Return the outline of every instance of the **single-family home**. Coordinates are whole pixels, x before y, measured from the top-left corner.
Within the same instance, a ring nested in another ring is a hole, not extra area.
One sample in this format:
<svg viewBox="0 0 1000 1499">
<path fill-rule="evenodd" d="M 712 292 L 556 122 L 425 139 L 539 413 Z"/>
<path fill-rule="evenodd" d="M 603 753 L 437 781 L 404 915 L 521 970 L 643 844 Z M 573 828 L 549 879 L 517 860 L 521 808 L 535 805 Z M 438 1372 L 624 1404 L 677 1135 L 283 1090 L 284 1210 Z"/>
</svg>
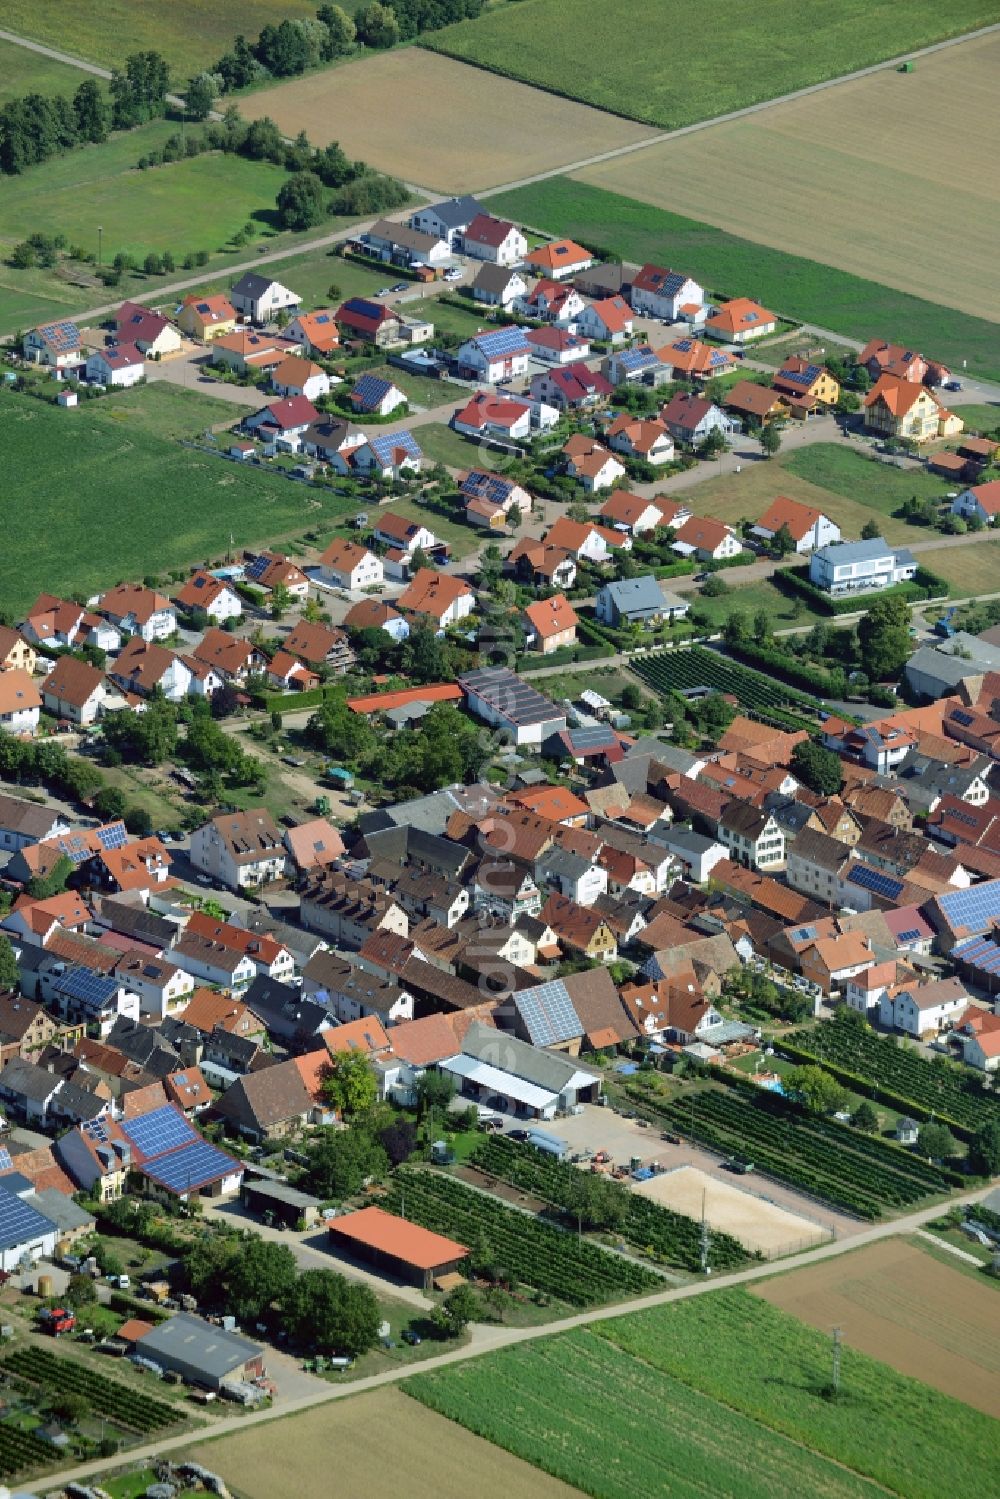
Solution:
<svg viewBox="0 0 1000 1499">
<path fill-rule="evenodd" d="M 586 493 L 594 493 L 610 488 L 626 475 L 626 468 L 608 449 L 595 439 L 576 432 L 567 441 L 561 450 L 565 458 L 567 474 L 579 481 Z"/>
<path fill-rule="evenodd" d="M 92 352 L 87 358 L 85 366 L 86 380 L 91 383 L 97 383 L 116 388 L 130 388 L 145 377 L 145 356 L 133 342 L 106 347 Z"/>
<path fill-rule="evenodd" d="M 278 586 L 284 587 L 294 599 L 303 601 L 308 597 L 309 579 L 299 566 L 283 554 L 272 551 L 263 551 L 252 556 L 246 565 L 246 578 L 248 582 L 269 591 Z"/>
<path fill-rule="evenodd" d="M 300 346 L 286 338 L 240 326 L 231 332 L 217 335 L 211 342 L 211 363 L 244 377 L 266 374 L 277 367 L 286 358 L 299 352 Z"/>
<path fill-rule="evenodd" d="M 752 428 L 756 426 L 764 426 L 770 422 L 785 420 L 790 413 L 787 399 L 768 386 L 749 379 L 736 382 L 724 396 L 724 403 L 727 410 Z"/>
<path fill-rule="evenodd" d="M 625 412 L 612 421 L 603 434 L 611 450 L 653 465 L 659 465 L 672 461 L 675 455 L 674 443 L 670 434 L 662 423 L 654 419 L 643 419 Z"/>
<path fill-rule="evenodd" d="M 578 522 L 567 516 L 560 516 L 546 534 L 545 545 L 569 554 L 578 561 L 584 560 L 601 564 L 609 559 L 609 548 L 620 548 L 631 551 L 631 539 L 622 533 L 611 530 L 594 522 Z"/>
<path fill-rule="evenodd" d="M 773 333 L 777 326 L 777 315 L 748 298 L 735 298 L 723 304 L 705 319 L 705 328 L 708 335 L 726 343 L 742 345 Z"/>
<path fill-rule="evenodd" d="M 856 364 L 866 369 L 872 381 L 876 381 L 884 374 L 889 374 L 901 379 L 934 387 L 947 382 L 951 375 L 949 368 L 940 361 L 927 358 L 906 345 L 895 345 L 878 338 L 872 338 L 857 355 Z"/>
<path fill-rule="evenodd" d="M 747 803 L 733 801 L 726 806 L 719 823 L 718 831 L 720 839 L 730 851 L 731 858 L 736 862 L 754 869 L 768 869 L 778 867 L 785 862 L 785 836 L 773 814 Z"/>
<path fill-rule="evenodd" d="M 509 314 L 518 300 L 527 294 L 528 286 L 527 281 L 519 272 L 508 267 L 483 262 L 472 285 L 473 298 L 479 303 L 500 308 L 503 312 Z"/>
<path fill-rule="evenodd" d="M 339 337 L 336 315 L 331 309 L 319 309 L 312 313 L 298 313 L 283 329 L 283 338 L 292 342 L 303 349 L 306 354 L 314 358 L 328 358 L 338 349 Z"/>
<path fill-rule="evenodd" d="M 738 361 L 728 351 L 715 347 L 693 337 L 684 336 L 675 340 L 669 345 L 657 351 L 660 362 L 668 371 L 667 379 L 700 381 L 718 377 L 735 368 Z"/>
<path fill-rule="evenodd" d="M 524 536 L 517 543 L 506 560 L 507 569 L 518 577 L 541 587 L 571 588 L 576 579 L 577 565 L 574 556 L 566 549 Z"/>
<path fill-rule="evenodd" d="M 530 628 L 529 644 L 543 654 L 548 654 L 575 643 L 578 617 L 572 606 L 561 592 L 543 600 L 538 600 L 525 607 L 524 614 Z"/>
<path fill-rule="evenodd" d="M 868 429 L 896 439 L 908 439 L 918 442 L 956 435 L 964 430 L 964 423 L 960 416 L 947 410 L 938 399 L 926 386 L 890 375 L 882 375 L 864 398 L 864 424 Z"/>
<path fill-rule="evenodd" d="M 840 396 L 840 384 L 823 366 L 815 364 L 797 355 L 790 355 L 774 377 L 773 383 L 775 390 L 787 397 L 793 411 L 800 405 L 810 408 L 835 406 Z"/>
<path fill-rule="evenodd" d="M 540 362 L 556 365 L 566 365 L 586 360 L 590 355 L 590 345 L 587 339 L 563 327 L 551 325 L 531 329 L 526 332 L 526 340 L 531 349 L 532 357 Z"/>
<path fill-rule="evenodd" d="M 176 321 L 181 331 L 191 338 L 206 343 L 217 337 L 235 331 L 237 318 L 236 311 L 227 297 L 222 294 L 207 296 L 191 294 L 183 299 Z"/>
<path fill-rule="evenodd" d="M 613 963 L 618 957 L 617 941 L 612 930 L 599 910 L 584 906 L 561 894 L 551 894 L 538 914 L 538 919 L 550 927 L 555 934 L 560 946 L 567 954 L 575 953 L 598 962 Z M 518 997 L 515 993 L 512 1001 L 516 1003 Z"/>
<path fill-rule="evenodd" d="M 603 375 L 590 369 L 586 364 L 578 361 L 572 364 L 540 372 L 533 376 L 530 385 L 530 394 L 536 400 L 543 401 L 563 411 L 590 408 L 607 403 L 613 392 L 613 388 Z"/>
<path fill-rule="evenodd" d="M 37 653 L 31 643 L 14 627 L 0 624 L 0 671 L 15 669 L 25 671 L 30 675 L 34 672 L 37 662 Z"/>
<path fill-rule="evenodd" d="M 320 575 L 335 586 L 349 590 L 357 590 L 383 583 L 384 571 L 381 558 L 361 544 L 345 539 L 335 539 L 321 555 L 319 565 Z"/>
<path fill-rule="evenodd" d="M 707 398 L 693 392 L 677 392 L 660 412 L 660 419 L 676 441 L 695 446 L 713 433 L 717 431 L 727 438 L 740 430 L 740 423 Z"/>
<path fill-rule="evenodd" d="M 337 473 L 346 477 L 352 473 L 352 454 L 367 440 L 364 432 L 352 427 L 346 419 L 325 417 L 310 424 L 301 435 L 301 445 L 305 453 L 329 465 Z"/>
<path fill-rule="evenodd" d="M 140 585 L 122 584 L 100 596 L 99 612 L 125 635 L 139 635 L 145 640 L 150 641 L 166 639 L 173 635 L 177 628 L 176 612 L 168 599 L 156 592 Z"/>
<path fill-rule="evenodd" d="M 409 624 L 393 605 L 376 598 L 367 598 L 351 607 L 344 619 L 344 626 L 350 630 L 379 629 L 384 630 L 393 640 L 400 641 L 409 637 L 410 630 Z"/>
<path fill-rule="evenodd" d="M 434 232 L 428 232 L 413 226 L 383 219 L 377 220 L 361 238 L 369 253 L 385 262 L 407 267 L 417 265 L 438 266 L 448 261 L 452 253 L 450 240 Z"/>
<path fill-rule="evenodd" d="M 530 291 L 519 299 L 516 309 L 524 316 L 567 328 L 574 328 L 577 317 L 584 311 L 585 304 L 574 287 L 551 279 L 543 278 L 538 281 Z"/>
<path fill-rule="evenodd" d="M 436 633 L 443 633 L 446 627 L 470 615 L 475 607 L 475 595 L 472 589 L 460 579 L 451 574 L 441 573 L 429 568 L 421 568 L 414 575 L 408 586 L 395 602 L 401 611 L 424 617 L 436 627 Z"/>
<path fill-rule="evenodd" d="M 270 373 L 271 386 L 277 394 L 288 397 L 302 396 L 313 402 L 330 391 L 330 376 L 310 359 L 295 355 L 284 358 Z"/>
<path fill-rule="evenodd" d="M 316 667 L 325 665 L 337 672 L 345 672 L 353 663 L 354 658 L 345 632 L 338 627 L 316 622 L 300 619 L 286 637 L 284 642 L 286 650 L 311 666 Z"/>
<path fill-rule="evenodd" d="M 447 242 L 449 248 L 453 248 L 472 222 L 485 212 L 480 203 L 471 195 L 464 195 L 421 207 L 413 212 L 409 222 L 412 228 Z"/>
<path fill-rule="evenodd" d="M 33 735 L 38 727 L 42 698 L 33 680 L 26 672 L 14 669 L 0 673 L 0 729 L 7 733 L 15 735 Z"/>
<path fill-rule="evenodd" d="M 65 320 L 32 328 L 22 338 L 22 354 L 27 361 L 58 370 L 81 362 L 81 341 L 79 331 L 75 324 Z"/>
<path fill-rule="evenodd" d="M 132 301 L 125 301 L 112 318 L 117 343 L 133 345 L 146 356 L 156 359 L 178 353 L 182 347 L 182 339 L 177 329 L 164 315 Z"/>
<path fill-rule="evenodd" d="M 579 314 L 576 320 L 577 329 L 589 337 L 606 343 L 617 344 L 631 337 L 634 325 L 632 308 L 623 296 L 617 295 L 590 303 Z"/>
<path fill-rule="evenodd" d="M 455 430 L 465 435 L 479 439 L 497 437 L 512 441 L 531 440 L 532 408 L 530 404 L 499 394 L 479 391 L 462 407 L 455 410 L 450 424 Z"/>
<path fill-rule="evenodd" d="M 237 314 L 257 324 L 267 323 L 278 313 L 298 309 L 302 299 L 278 281 L 268 276 L 247 271 L 237 280 L 230 293 L 230 300 Z"/>
<path fill-rule="evenodd" d="M 192 654 L 196 659 L 216 669 L 224 679 L 243 684 L 252 675 L 263 669 L 266 659 L 262 652 L 251 641 L 214 626 L 206 630 L 201 640 L 193 647 Z"/>
<path fill-rule="evenodd" d="M 176 603 L 186 610 L 201 609 L 213 620 L 220 624 L 227 620 L 241 617 L 243 612 L 242 600 L 231 583 L 225 578 L 216 576 L 204 569 L 199 569 L 192 575 L 175 596 Z"/>
<path fill-rule="evenodd" d="M 400 407 L 407 404 L 407 397 L 403 390 L 390 379 L 373 372 L 360 375 L 351 393 L 351 408 L 357 413 L 382 416 L 387 416 Z"/>
<path fill-rule="evenodd" d="M 704 289 L 688 275 L 648 263 L 642 266 L 632 279 L 630 294 L 632 308 L 637 313 L 671 323 L 678 321 L 682 305 L 687 304 L 700 307 L 704 304 Z"/>
<path fill-rule="evenodd" d="M 803 977 L 819 986 L 823 993 L 828 995 L 835 989 L 842 990 L 848 980 L 871 967 L 874 961 L 874 955 L 869 938 L 861 931 L 834 932 L 830 935 L 816 935 L 815 939 L 807 939 L 798 954 L 800 971 Z"/>
<path fill-rule="evenodd" d="M 839 542 L 841 538 L 840 528 L 820 510 L 785 496 L 777 496 L 759 520 L 751 529 L 751 534 L 770 543 L 783 528 L 790 534 L 796 553 L 804 553 Z"/>
<path fill-rule="evenodd" d="M 362 297 L 353 297 L 346 300 L 336 312 L 336 322 L 348 336 L 381 347 L 399 341 L 400 318 L 394 310 L 373 300 Z"/>
<path fill-rule="evenodd" d="M 977 517 L 985 525 L 991 526 L 995 524 L 1000 513 L 1000 479 L 965 488 L 953 502 L 951 508 L 952 513 L 965 517 Z"/>
<path fill-rule="evenodd" d="M 630 347 L 613 347 L 601 362 L 601 372 L 613 386 L 624 384 L 644 384 L 654 387 L 667 381 L 670 377 L 670 370 L 663 366 L 659 357 L 648 344 L 637 344 Z"/>
<path fill-rule="evenodd" d="M 221 814 L 194 831 L 191 837 L 190 858 L 195 868 L 232 890 L 262 885 L 283 878 L 287 869 L 287 859 L 281 832 L 265 808 L 256 807 L 250 811 Z"/>
<path fill-rule="evenodd" d="M 419 473 L 423 459 L 423 454 L 416 440 L 408 429 L 371 436 L 351 451 L 351 462 L 354 469 L 361 473 L 386 479 L 400 480 Z"/>
<path fill-rule="evenodd" d="M 66 720 L 81 726 L 93 724 L 107 696 L 104 673 L 86 661 L 67 655 L 59 658 L 42 684 L 42 702 L 46 712 L 60 720 Z"/>
<path fill-rule="evenodd" d="M 528 491 L 515 481 L 485 470 L 471 470 L 458 476 L 460 494 L 467 510 L 476 500 L 498 509 L 506 519 L 515 508 L 523 518 L 531 513 L 532 499 Z"/>
<path fill-rule="evenodd" d="M 193 666 L 164 646 L 135 634 L 126 644 L 109 669 L 110 678 L 123 690 L 146 698 L 155 691 L 161 692 L 171 702 L 183 701 L 193 689 Z M 217 690 L 213 681 L 198 695 L 210 695 L 210 690 Z"/>
<path fill-rule="evenodd" d="M 614 492 L 605 502 L 598 513 L 605 524 L 632 536 L 640 536 L 653 531 L 662 526 L 678 527 L 689 517 L 691 512 L 685 505 L 666 496 L 655 496 L 648 499 L 621 489 Z"/>
<path fill-rule="evenodd" d="M 523 256 L 525 264 L 533 269 L 535 273 L 556 280 L 572 277 L 588 269 L 593 264 L 593 256 L 584 248 L 569 239 L 558 239 L 538 246 Z"/>
<path fill-rule="evenodd" d="M 835 595 L 880 590 L 914 578 L 917 568 L 917 560 L 907 549 L 890 547 L 881 536 L 867 540 L 829 545 L 812 552 L 809 573 L 810 581 L 825 591 Z"/>
<path fill-rule="evenodd" d="M 652 574 L 614 581 L 604 585 L 598 590 L 595 603 L 595 618 L 617 629 L 620 625 L 656 623 L 666 619 L 682 618 L 689 612 L 689 603 L 678 595 L 664 593 L 657 579 Z"/>
<path fill-rule="evenodd" d="M 524 330 L 514 325 L 508 325 L 477 334 L 459 347 L 456 357 L 460 372 L 471 378 L 477 378 L 489 384 L 505 382 L 527 375 L 530 347 L 526 341 Z"/>
<path fill-rule="evenodd" d="M 958 1022 L 970 1005 L 970 997 L 960 979 L 953 977 L 937 979 L 925 984 L 905 984 L 891 989 L 881 998 L 879 1018 L 882 1025 L 919 1039 L 937 1036 L 945 1028 Z"/>
<path fill-rule="evenodd" d="M 273 401 L 243 420 L 245 428 L 265 441 L 296 451 L 303 445 L 303 436 L 312 425 L 320 423 L 320 415 L 313 403 L 302 394 Z"/>
<path fill-rule="evenodd" d="M 480 212 L 462 232 L 460 238 L 460 248 L 470 258 L 508 267 L 519 264 L 526 254 L 528 247 L 526 237 L 513 223 L 495 218 L 487 213 Z"/>
<path fill-rule="evenodd" d="M 320 677 L 289 652 L 284 650 L 278 650 L 272 657 L 268 664 L 266 673 L 269 685 L 284 691 L 310 691 L 321 685 Z"/>
<path fill-rule="evenodd" d="M 672 549 L 683 556 L 694 556 L 698 561 L 722 560 L 739 555 L 742 550 L 742 543 L 732 528 L 717 520 L 693 515 L 677 529 Z"/>
<path fill-rule="evenodd" d="M 373 537 L 375 541 L 393 549 L 398 549 L 411 556 L 418 550 L 428 554 L 440 550 L 442 545 L 436 536 L 426 525 L 391 510 L 378 512 L 373 525 Z"/>
</svg>

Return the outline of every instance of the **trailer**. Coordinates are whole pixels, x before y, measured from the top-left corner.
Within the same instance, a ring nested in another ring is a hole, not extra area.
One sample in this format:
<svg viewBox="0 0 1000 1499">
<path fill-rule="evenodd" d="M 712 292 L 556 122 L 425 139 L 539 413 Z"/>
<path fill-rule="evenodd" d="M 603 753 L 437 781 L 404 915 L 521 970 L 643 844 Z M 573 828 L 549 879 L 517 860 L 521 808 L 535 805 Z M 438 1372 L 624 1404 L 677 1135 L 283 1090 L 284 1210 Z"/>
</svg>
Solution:
<svg viewBox="0 0 1000 1499">
<path fill-rule="evenodd" d="M 536 1149 L 552 1156 L 559 1160 L 565 1159 L 570 1152 L 570 1146 L 565 1140 L 540 1130 L 531 1130 L 528 1134 L 527 1143 Z"/>
</svg>

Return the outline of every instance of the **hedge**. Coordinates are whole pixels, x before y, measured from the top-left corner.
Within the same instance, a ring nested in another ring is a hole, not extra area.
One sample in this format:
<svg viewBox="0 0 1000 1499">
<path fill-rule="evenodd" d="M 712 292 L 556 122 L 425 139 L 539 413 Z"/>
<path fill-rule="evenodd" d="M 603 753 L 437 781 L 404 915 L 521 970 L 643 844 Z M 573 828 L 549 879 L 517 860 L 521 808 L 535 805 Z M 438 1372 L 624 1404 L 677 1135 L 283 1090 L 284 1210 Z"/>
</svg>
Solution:
<svg viewBox="0 0 1000 1499">
<path fill-rule="evenodd" d="M 846 689 L 846 680 L 836 681 L 826 673 L 815 667 L 801 665 L 792 657 L 775 648 L 758 645 L 750 642 L 736 644 L 726 641 L 726 652 L 748 665 L 787 682 L 791 685 L 815 695 L 836 698 L 842 697 Z"/>
<path fill-rule="evenodd" d="M 568 646 L 544 655 L 537 652 L 527 652 L 516 659 L 514 669 L 518 672 L 526 672 L 530 673 L 532 669 L 604 659 L 617 653 L 609 643 L 597 646 Z"/>
<path fill-rule="evenodd" d="M 296 711 L 304 708 L 320 706 L 329 698 L 337 695 L 342 689 L 333 683 L 322 687 L 293 693 L 276 693 L 262 695 L 261 703 L 266 712 Z"/>
<path fill-rule="evenodd" d="M 807 568 L 778 568 L 772 576 L 772 582 L 782 591 L 796 593 L 808 600 L 817 610 L 832 615 L 862 612 L 876 599 L 888 597 L 902 598 L 908 602 L 940 597 L 948 597 L 950 590 L 947 581 L 923 566 L 918 566 L 914 580 L 898 584 L 886 589 L 835 598 L 819 588 L 809 580 Z"/>
</svg>

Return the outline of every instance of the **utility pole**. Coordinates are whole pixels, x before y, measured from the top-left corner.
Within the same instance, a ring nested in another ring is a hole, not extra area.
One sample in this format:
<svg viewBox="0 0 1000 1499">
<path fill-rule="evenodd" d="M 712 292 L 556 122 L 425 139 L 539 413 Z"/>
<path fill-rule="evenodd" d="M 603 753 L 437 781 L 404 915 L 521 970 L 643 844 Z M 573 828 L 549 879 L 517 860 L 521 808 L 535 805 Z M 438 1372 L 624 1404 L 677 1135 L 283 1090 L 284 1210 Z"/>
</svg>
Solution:
<svg viewBox="0 0 1000 1499">
<path fill-rule="evenodd" d="M 97 260 L 98 268 L 100 268 L 102 264 L 102 244 L 103 228 L 102 224 L 97 226 L 98 238 L 98 253 Z"/>
<path fill-rule="evenodd" d="M 707 1221 L 706 1210 L 706 1192 L 703 1190 L 703 1198 L 700 1237 L 700 1246 L 701 1268 L 703 1274 L 708 1275 L 712 1273 L 709 1263 L 710 1241 L 710 1232 Z"/>
<path fill-rule="evenodd" d="M 840 1387 L 841 1359 L 841 1347 L 842 1335 L 840 1327 L 835 1327 L 832 1332 L 832 1389 L 835 1397 L 839 1395 Z"/>
</svg>

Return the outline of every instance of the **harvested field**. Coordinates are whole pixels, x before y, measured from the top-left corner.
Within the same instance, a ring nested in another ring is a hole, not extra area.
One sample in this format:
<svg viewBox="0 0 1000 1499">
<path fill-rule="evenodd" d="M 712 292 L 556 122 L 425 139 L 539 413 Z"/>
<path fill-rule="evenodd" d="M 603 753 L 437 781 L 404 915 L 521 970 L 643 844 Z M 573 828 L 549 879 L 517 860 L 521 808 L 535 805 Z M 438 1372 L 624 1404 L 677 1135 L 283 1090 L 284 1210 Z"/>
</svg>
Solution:
<svg viewBox="0 0 1000 1499">
<path fill-rule="evenodd" d="M 920 563 L 947 580 L 951 587 L 953 597 L 970 597 L 1000 592 L 1000 541 L 986 540 L 979 536 L 972 536 L 966 543 L 955 546 L 930 548 L 917 554 Z"/>
<path fill-rule="evenodd" d="M 840 1325 L 846 1343 L 990 1415 L 1000 1417 L 1000 1301 L 988 1285 L 978 1289 L 966 1276 L 906 1240 L 890 1239 L 814 1266 L 764 1281 L 753 1288 L 755 1294 L 822 1331 Z"/>
<path fill-rule="evenodd" d="M 649 129 L 418 48 L 372 55 L 362 60 L 253 93 L 239 100 L 240 111 L 248 119 L 269 115 L 289 137 L 305 129 L 314 145 L 338 141 L 350 157 L 361 157 L 379 169 L 439 192 L 461 193 L 527 176 L 646 138 Z"/>
<path fill-rule="evenodd" d="M 688 213 L 757 242 L 825 263 L 975 315 L 997 318 L 1000 305 L 1000 185 L 993 165 L 1000 154 L 1000 114 L 993 104 L 1000 59 L 1000 36 L 994 33 L 921 59 L 913 76 L 887 70 L 583 170 L 579 179 L 679 213 Z M 915 119 L 934 120 L 932 150 Z M 948 264 L 954 274 L 942 279 L 940 265 Z"/>
<path fill-rule="evenodd" d="M 705 1216 L 711 1228 L 732 1235 L 749 1249 L 761 1251 L 765 1256 L 776 1256 L 808 1248 L 829 1238 L 828 1232 L 819 1225 L 759 1197 L 723 1182 L 691 1166 L 685 1166 L 633 1185 L 633 1190 L 663 1206 L 699 1220 L 704 1206 Z"/>
<path fill-rule="evenodd" d="M 405 1491 L 415 1499 L 468 1499 L 472 1473 L 477 1499 L 510 1499 L 511 1494 L 528 1499 L 572 1499 L 579 1492 L 415 1402 L 395 1389 L 384 1389 L 240 1433 L 191 1451 L 190 1457 L 222 1475 L 232 1489 L 249 1499 L 273 1499 L 279 1495 L 295 1494 L 297 1499 L 329 1499 L 333 1490 L 331 1475 L 336 1472 L 336 1493 L 373 1499 L 399 1499 L 401 1473 L 406 1473 Z"/>
</svg>

